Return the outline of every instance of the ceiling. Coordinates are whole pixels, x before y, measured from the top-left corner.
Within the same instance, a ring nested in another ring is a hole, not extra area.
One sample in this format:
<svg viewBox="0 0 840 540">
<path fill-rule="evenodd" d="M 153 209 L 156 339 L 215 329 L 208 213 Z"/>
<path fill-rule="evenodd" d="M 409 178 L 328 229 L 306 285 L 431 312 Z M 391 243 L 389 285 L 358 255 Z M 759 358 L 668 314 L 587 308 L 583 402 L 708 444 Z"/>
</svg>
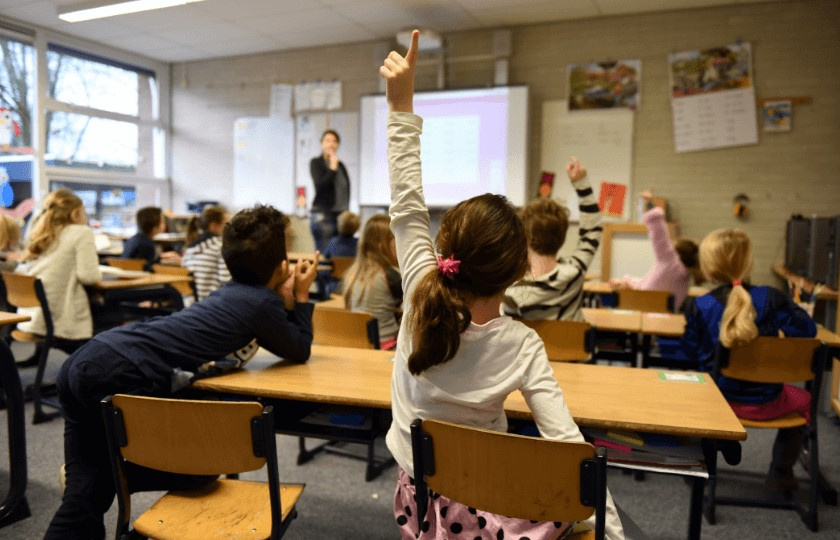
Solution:
<svg viewBox="0 0 840 540">
<path fill-rule="evenodd" d="M 430 29 L 441 33 L 543 22 L 755 2 L 764 0 L 404 0 L 382 1 L 358 0 L 210 0 L 181 6 L 78 23 L 68 23 L 56 18 L 56 7 L 76 3 L 80 0 L 0 0 L 0 14 L 9 18 L 136 53 L 165 62 L 177 62 L 341 43 L 366 41 L 391 37 L 406 26 Z"/>
</svg>

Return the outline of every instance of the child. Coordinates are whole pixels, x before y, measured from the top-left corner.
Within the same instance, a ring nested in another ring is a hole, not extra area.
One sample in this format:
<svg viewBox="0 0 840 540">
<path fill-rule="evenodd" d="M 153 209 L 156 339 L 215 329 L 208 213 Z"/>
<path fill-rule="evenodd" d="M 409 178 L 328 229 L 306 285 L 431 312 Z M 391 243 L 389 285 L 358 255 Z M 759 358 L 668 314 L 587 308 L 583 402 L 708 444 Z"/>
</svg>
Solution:
<svg viewBox="0 0 840 540">
<path fill-rule="evenodd" d="M 568 210 L 552 199 L 538 199 L 526 206 L 522 213 L 522 220 L 526 231 L 530 272 L 528 277 L 517 282 L 506 291 L 504 299 L 504 313 L 530 320 L 558 319 L 583 321 L 581 308 L 585 275 L 599 245 L 602 233 L 602 218 L 584 167 L 573 157 L 565 169 L 579 197 L 580 223 L 578 242 L 575 251 L 568 257 L 557 257 L 557 253 L 565 241 L 568 224 Z"/>
<path fill-rule="evenodd" d="M 122 258 L 146 259 L 146 270 L 151 270 L 152 265 L 162 260 L 180 265 L 181 259 L 177 252 L 169 251 L 158 254 L 157 247 L 153 238 L 165 229 L 165 221 L 161 209 L 157 207 L 145 207 L 138 210 L 136 214 L 136 223 L 138 232 L 124 243 Z"/>
<path fill-rule="evenodd" d="M 388 122 L 388 154 L 391 188 L 391 227 L 395 234 L 397 255 L 403 274 L 403 285 L 407 295 L 394 364 L 392 384 L 392 424 L 385 441 L 399 466 L 394 508 L 402 539 L 429 538 L 458 521 L 465 538 L 490 534 L 495 538 L 558 538 L 569 529 L 571 523 L 537 523 L 500 516 L 473 509 L 441 496 L 432 498 L 423 528 L 418 528 L 414 495 L 410 423 L 417 418 L 430 418 L 504 431 L 507 426 L 503 402 L 512 391 L 521 390 L 544 437 L 580 441 L 584 440 L 569 413 L 538 336 L 522 324 L 500 314 L 499 308 L 506 288 L 524 275 L 528 265 L 525 231 L 513 208 L 503 196 L 486 194 L 462 202 L 444 214 L 434 245 L 429 233 L 429 216 L 421 186 L 420 137 L 422 119 L 413 114 L 413 82 L 419 32 L 414 31 L 406 58 L 392 51 L 379 72 L 387 81 L 386 90 L 390 111 Z M 623 532 L 612 502 L 608 497 L 607 538 L 623 538 Z"/>
<path fill-rule="evenodd" d="M 93 232 L 87 224 L 87 217 L 81 200 L 69 190 L 58 190 L 51 196 L 31 234 L 30 241 L 21 259 L 25 262 L 24 273 L 38 277 L 42 282 L 52 317 L 56 346 L 68 352 L 72 352 L 93 335 L 93 324 L 89 299 L 84 287 L 101 280 Z M 47 333 L 41 308 L 23 308 L 18 311 L 31 315 L 32 320 L 18 325 L 19 330 L 40 335 Z"/>
<path fill-rule="evenodd" d="M 201 300 L 230 280 L 230 275 L 221 253 L 222 247 L 221 233 L 225 224 L 230 217 L 223 208 L 215 206 L 208 206 L 203 209 L 200 216 L 192 218 L 189 223 L 187 234 L 188 247 L 184 254 L 181 265 L 189 269 L 194 278 L 196 286 L 197 300 Z"/>
<path fill-rule="evenodd" d="M 666 290 L 674 293 L 674 306 L 681 311 L 688 293 L 690 277 L 698 284 L 702 282 L 702 275 L 699 268 L 698 249 L 696 243 L 682 237 L 672 244 L 669 239 L 664 210 L 658 207 L 653 207 L 644 214 L 642 220 L 646 224 L 655 255 L 655 264 L 643 278 L 626 277 L 610 280 L 613 289 L 624 288 L 643 290 Z"/>
<path fill-rule="evenodd" d="M 381 349 L 388 350 L 395 348 L 398 330 L 397 310 L 402 302 L 403 295 L 400 274 L 397 267 L 394 236 L 390 229 L 390 218 L 382 213 L 371 217 L 366 223 L 356 259 L 344 278 L 344 298 L 347 309 L 363 311 L 371 314 L 377 319 Z"/>
<path fill-rule="evenodd" d="M 5 214 L 0 214 L 0 271 L 10 272 L 14 271 L 17 266 L 20 257 L 19 252 L 19 245 L 21 232 L 17 219 Z"/>
<path fill-rule="evenodd" d="M 338 215 L 338 234 L 331 238 L 323 255 L 327 259 L 334 257 L 355 257 L 358 246 L 358 241 L 354 236 L 360 226 L 359 215 L 349 211 L 345 211 Z"/>
<path fill-rule="evenodd" d="M 735 229 L 721 229 L 712 232 L 705 237 L 700 246 L 700 266 L 707 280 L 718 286 L 711 292 L 690 302 L 686 314 L 686 326 L 681 348 L 684 354 L 697 361 L 701 369 L 711 370 L 718 341 L 726 347 L 748 343 L 757 336 L 777 336 L 780 330 L 788 337 L 812 337 L 816 335 L 815 324 L 806 313 L 782 293 L 770 287 L 752 286 L 746 283 L 753 265 L 750 239 L 743 231 Z M 739 417 L 760 420 L 772 419 L 794 411 L 809 415 L 810 394 L 803 389 L 790 385 L 752 383 L 720 376 L 717 382 L 723 394 Z M 767 483 L 774 490 L 789 491 L 797 488 L 792 470 L 801 449 L 801 430 L 797 428 L 780 429 L 775 441 Z"/>
<path fill-rule="evenodd" d="M 66 487 L 61 505 L 53 518 L 45 539 L 102 539 L 105 535 L 103 516 L 112 503 L 115 492 L 100 409 L 100 399 L 115 393 L 166 396 L 189 384 L 193 377 L 240 365 L 235 359 L 223 359 L 227 355 L 244 347 L 255 338 L 258 344 L 291 362 L 305 362 L 309 357 L 312 338 L 312 305 L 308 303 L 308 290 L 314 280 L 318 253 L 313 264 L 297 263 L 293 275 L 289 272 L 284 239 L 288 218 L 272 207 L 259 206 L 238 213 L 224 229 L 222 253 L 233 280 L 204 300 L 180 312 L 121 327 L 99 334 L 65 361 L 57 379 L 57 387 L 65 418 L 65 440 Z M 133 489 L 164 489 L 148 469 L 128 469 L 129 483 Z M 188 481 L 188 478 L 164 475 L 166 481 Z"/>
</svg>

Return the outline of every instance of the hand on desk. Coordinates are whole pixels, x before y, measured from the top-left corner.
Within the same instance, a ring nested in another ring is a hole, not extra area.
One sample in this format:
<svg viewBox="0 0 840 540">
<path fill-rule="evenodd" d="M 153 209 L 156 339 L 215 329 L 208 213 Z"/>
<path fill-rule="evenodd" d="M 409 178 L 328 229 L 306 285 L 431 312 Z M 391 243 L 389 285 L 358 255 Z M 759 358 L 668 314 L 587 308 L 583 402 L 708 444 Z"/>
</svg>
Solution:
<svg viewBox="0 0 840 540">
<path fill-rule="evenodd" d="M 182 257 L 178 252 L 174 251 L 166 251 L 161 253 L 160 257 L 161 263 L 167 264 L 180 265 L 182 261 Z"/>
</svg>

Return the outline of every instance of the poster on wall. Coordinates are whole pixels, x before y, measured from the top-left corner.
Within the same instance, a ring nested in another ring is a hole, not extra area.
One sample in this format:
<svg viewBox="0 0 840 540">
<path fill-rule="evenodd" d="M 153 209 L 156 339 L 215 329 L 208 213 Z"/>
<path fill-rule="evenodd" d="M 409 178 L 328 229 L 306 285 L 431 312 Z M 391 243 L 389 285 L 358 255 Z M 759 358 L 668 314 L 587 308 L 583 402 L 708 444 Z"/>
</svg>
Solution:
<svg viewBox="0 0 840 540">
<path fill-rule="evenodd" d="M 669 68 L 675 144 L 676 152 L 688 152 L 758 143 L 754 85 L 752 80 L 751 49 L 749 42 L 730 45 L 701 50 L 686 51 L 669 55 Z"/>
<path fill-rule="evenodd" d="M 621 60 L 595 63 L 575 64 L 570 64 L 567 69 L 567 86 L 568 110 L 628 108 L 634 110 L 640 107 L 640 90 L 641 60 Z"/>
<path fill-rule="evenodd" d="M 762 108 L 763 116 L 763 132 L 786 132 L 791 131 L 792 123 L 792 102 L 789 100 L 777 100 L 775 101 L 765 101 Z"/>
</svg>

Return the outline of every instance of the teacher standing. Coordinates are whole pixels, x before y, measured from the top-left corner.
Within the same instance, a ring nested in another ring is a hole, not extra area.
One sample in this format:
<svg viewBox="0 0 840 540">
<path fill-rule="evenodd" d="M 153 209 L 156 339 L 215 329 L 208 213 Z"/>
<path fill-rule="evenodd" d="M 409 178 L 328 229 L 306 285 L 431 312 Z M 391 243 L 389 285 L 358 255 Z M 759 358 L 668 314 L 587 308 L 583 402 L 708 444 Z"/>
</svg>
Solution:
<svg viewBox="0 0 840 540">
<path fill-rule="evenodd" d="M 336 131 L 329 129 L 323 133 L 321 140 L 322 155 L 312 159 L 310 163 L 310 170 L 315 189 L 315 195 L 312 206 L 311 217 L 311 229 L 316 249 L 322 252 L 326 249 L 328 242 L 337 233 L 337 215 L 348 209 L 350 192 L 349 179 L 345 166 L 338 159 L 337 152 L 340 142 L 340 137 Z"/>
</svg>

